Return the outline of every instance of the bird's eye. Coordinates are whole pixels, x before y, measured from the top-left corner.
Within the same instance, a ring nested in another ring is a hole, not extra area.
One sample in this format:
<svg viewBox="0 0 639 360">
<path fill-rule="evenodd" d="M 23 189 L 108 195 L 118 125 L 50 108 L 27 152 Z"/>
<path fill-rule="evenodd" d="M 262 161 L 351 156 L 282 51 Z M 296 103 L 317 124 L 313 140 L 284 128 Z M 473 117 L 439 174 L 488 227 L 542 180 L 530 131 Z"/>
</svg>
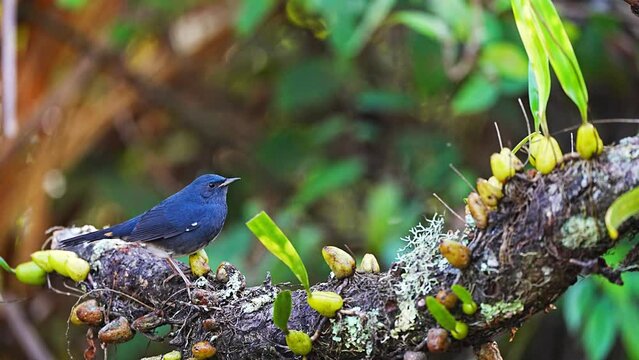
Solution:
<svg viewBox="0 0 639 360">
<path fill-rule="evenodd" d="M 210 182 L 208 185 L 209 188 L 213 188 L 217 185 L 213 182 Z"/>
</svg>

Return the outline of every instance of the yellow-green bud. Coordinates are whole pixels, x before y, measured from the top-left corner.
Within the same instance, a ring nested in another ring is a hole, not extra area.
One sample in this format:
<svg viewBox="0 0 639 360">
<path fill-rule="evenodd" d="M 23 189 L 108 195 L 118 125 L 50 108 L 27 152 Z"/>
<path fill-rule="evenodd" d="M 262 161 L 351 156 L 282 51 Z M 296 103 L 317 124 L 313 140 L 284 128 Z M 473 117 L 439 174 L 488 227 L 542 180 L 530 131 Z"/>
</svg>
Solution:
<svg viewBox="0 0 639 360">
<path fill-rule="evenodd" d="M 450 240 L 444 240 L 439 244 L 439 249 L 442 254 L 448 261 L 451 265 L 457 268 L 461 269 L 465 269 L 470 263 L 471 256 L 471 252 L 469 248 L 461 243 L 456 241 Z"/>
<path fill-rule="evenodd" d="M 328 291 L 313 291 L 307 299 L 308 304 L 315 310 L 322 315 L 326 317 L 334 317 L 337 311 L 343 307 L 343 301 L 342 297 L 338 294 L 334 292 Z"/>
<path fill-rule="evenodd" d="M 44 270 L 47 272 L 52 272 L 53 270 L 49 262 L 49 250 L 40 250 L 42 251 L 37 251 L 31 254 L 31 259 L 39 266 Z"/>
<path fill-rule="evenodd" d="M 480 196 L 477 193 L 473 192 L 469 194 L 467 199 L 467 203 L 469 211 L 475 222 L 477 228 L 481 229 L 485 229 L 488 224 L 488 208 L 483 202 Z"/>
<path fill-rule="evenodd" d="M 303 356 L 308 354 L 312 349 L 312 343 L 310 337 L 305 333 L 301 331 L 295 330 L 290 330 L 286 337 L 286 342 L 288 347 L 294 354 Z"/>
<path fill-rule="evenodd" d="M 175 350 L 165 354 L 162 356 L 162 360 L 181 360 L 181 354 L 179 351 Z"/>
<path fill-rule="evenodd" d="M 189 262 L 192 274 L 199 277 L 204 275 L 211 271 L 211 269 L 209 265 L 209 261 L 207 253 L 203 250 L 205 249 L 201 249 L 195 253 L 194 253 L 189 256 Z"/>
<path fill-rule="evenodd" d="M 535 168 L 543 174 L 548 174 L 559 164 L 563 161 L 563 155 L 556 139 L 550 136 L 544 136 L 538 133 L 532 136 L 530 142 L 529 151 L 530 157 L 529 155 L 530 162 Z"/>
<path fill-rule="evenodd" d="M 515 173 L 523 168 L 523 165 L 519 159 L 511 152 L 509 148 L 503 148 L 500 153 L 493 153 L 490 158 L 490 163 L 492 172 L 495 177 L 496 178 L 503 183 L 515 175 Z"/>
<path fill-rule="evenodd" d="M 365 254 L 360 264 L 360 267 L 362 271 L 369 273 L 379 273 L 380 271 L 380 267 L 378 262 L 376 258 L 373 254 L 369 253 Z"/>
<path fill-rule="evenodd" d="M 46 280 L 46 271 L 39 266 L 33 261 L 29 261 L 18 265 L 15 269 L 15 274 L 18 280 L 24 284 L 33 285 L 41 285 L 45 284 Z"/>
<path fill-rule="evenodd" d="M 79 282 L 85 280 L 90 270 L 90 266 L 88 262 L 83 259 L 77 257 L 69 256 L 65 264 L 65 268 L 68 275 L 73 281 Z"/>
<path fill-rule="evenodd" d="M 211 358 L 216 354 L 217 350 L 209 341 L 201 341 L 196 343 L 192 347 L 192 354 L 194 358 L 199 360 Z"/>
<path fill-rule="evenodd" d="M 60 250 L 49 250 L 49 263 L 52 269 L 59 274 L 63 276 L 68 277 L 69 275 L 67 271 L 66 264 L 68 258 L 73 257 L 77 257 L 76 253 L 70 251 Z"/>
<path fill-rule="evenodd" d="M 592 123 L 587 123 L 580 126 L 577 132 L 576 144 L 576 148 L 581 157 L 585 159 L 589 159 L 596 155 L 602 154 L 603 148 L 603 144 L 602 140 L 599 135 L 597 130 Z"/>
<path fill-rule="evenodd" d="M 482 201 L 486 206 L 491 207 L 497 207 L 499 199 L 503 198 L 502 186 L 496 186 L 485 179 L 479 178 L 477 181 L 477 189 Z"/>
<path fill-rule="evenodd" d="M 478 307 L 476 303 L 474 302 L 470 303 L 463 303 L 462 306 L 462 310 L 465 314 L 469 315 L 473 315 L 477 310 Z"/>
<path fill-rule="evenodd" d="M 352 256 L 343 250 L 333 246 L 325 246 L 322 250 L 323 257 L 331 270 L 334 274 L 336 278 L 341 279 L 352 276 L 354 273 L 356 265 L 354 260 Z"/>
<path fill-rule="evenodd" d="M 468 325 L 465 323 L 461 321 L 457 321 L 455 325 L 455 330 L 451 331 L 451 334 L 455 339 L 460 340 L 464 339 L 467 336 L 468 332 Z"/>
</svg>

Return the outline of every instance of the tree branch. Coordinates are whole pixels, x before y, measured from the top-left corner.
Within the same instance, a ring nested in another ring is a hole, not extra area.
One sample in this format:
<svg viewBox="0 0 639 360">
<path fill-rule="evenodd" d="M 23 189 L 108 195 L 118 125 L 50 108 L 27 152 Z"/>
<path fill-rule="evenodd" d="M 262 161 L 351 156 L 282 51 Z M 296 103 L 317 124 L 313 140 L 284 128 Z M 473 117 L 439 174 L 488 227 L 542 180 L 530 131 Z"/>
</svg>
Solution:
<svg viewBox="0 0 639 360">
<path fill-rule="evenodd" d="M 464 232 L 444 232 L 442 218 L 435 218 L 413 229 L 406 247 L 388 272 L 377 274 L 358 274 L 345 280 L 330 279 L 313 287 L 317 290 L 331 290 L 340 293 L 345 301 L 344 311 L 335 318 L 326 321 L 308 306 L 304 291 L 293 292 L 293 310 L 288 327 L 312 334 L 319 330 L 309 358 L 318 359 L 402 358 L 407 351 L 423 351 L 427 331 L 437 325 L 431 316 L 417 305 L 418 300 L 458 282 L 471 290 L 481 310 L 471 316 L 455 311 L 454 316 L 470 325 L 469 334 L 463 341 L 453 340 L 451 349 L 467 346 L 480 347 L 505 330 L 518 327 L 532 315 L 548 308 L 577 278 L 580 273 L 599 272 L 605 268 L 597 259 L 615 244 L 608 236 L 603 221 L 606 210 L 616 197 L 639 185 L 639 137 L 632 137 L 608 148 L 596 160 L 584 161 L 569 153 L 562 167 L 545 176 L 532 172 L 518 174 L 505 185 L 505 196 L 489 218 L 489 226 L 482 231 L 469 224 Z M 286 346 L 283 333 L 271 323 L 272 302 L 278 290 L 267 277 L 262 285 L 246 288 L 243 275 L 230 264 L 225 264 L 206 277 L 194 280 L 197 288 L 191 290 L 192 298 L 188 299 L 182 280 L 172 274 L 170 267 L 142 246 L 114 240 L 104 240 L 74 249 L 92 264 L 91 276 L 78 287 L 85 292 L 84 298 L 96 298 L 105 308 L 109 320 L 123 315 L 130 323 L 144 316 L 135 327 L 155 340 L 165 340 L 189 356 L 192 344 L 206 339 L 216 346 L 220 359 L 264 358 L 295 358 Z M 442 238 L 453 238 L 468 242 L 472 252 L 472 264 L 463 271 L 450 267 L 436 249 Z M 639 225 L 636 219 L 624 225 L 619 233 L 629 235 L 637 232 Z M 153 334 L 153 328 L 168 323 L 172 330 L 162 339 Z M 56 240 L 89 228 L 60 230 L 54 234 L 54 248 Z M 630 262 L 637 264 L 635 248 Z"/>
</svg>

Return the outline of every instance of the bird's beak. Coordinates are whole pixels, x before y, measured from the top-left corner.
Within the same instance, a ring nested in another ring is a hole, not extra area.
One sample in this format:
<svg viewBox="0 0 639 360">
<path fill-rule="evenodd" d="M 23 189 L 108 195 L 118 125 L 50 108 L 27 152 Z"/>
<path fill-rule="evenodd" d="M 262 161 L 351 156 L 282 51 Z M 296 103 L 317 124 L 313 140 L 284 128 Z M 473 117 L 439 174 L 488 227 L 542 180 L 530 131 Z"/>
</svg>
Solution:
<svg viewBox="0 0 639 360">
<path fill-rule="evenodd" d="M 220 186 L 220 187 L 224 187 L 229 185 L 234 182 L 241 179 L 238 177 L 234 177 L 236 178 L 227 178 Z"/>
</svg>

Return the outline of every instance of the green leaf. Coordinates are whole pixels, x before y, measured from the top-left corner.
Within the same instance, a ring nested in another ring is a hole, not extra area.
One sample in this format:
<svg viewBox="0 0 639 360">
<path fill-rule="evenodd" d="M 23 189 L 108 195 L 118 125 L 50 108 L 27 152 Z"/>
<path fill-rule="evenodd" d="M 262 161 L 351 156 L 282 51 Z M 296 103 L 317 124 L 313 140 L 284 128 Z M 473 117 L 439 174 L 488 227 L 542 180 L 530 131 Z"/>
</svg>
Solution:
<svg viewBox="0 0 639 360">
<path fill-rule="evenodd" d="M 422 35 L 441 42 L 447 42 L 452 41 L 451 30 L 445 22 L 439 18 L 420 11 L 400 11 L 394 13 L 390 18 L 390 23 L 398 23 L 406 26 L 412 30 Z"/>
<path fill-rule="evenodd" d="M 589 316 L 582 335 L 582 342 L 590 360 L 600 360 L 604 359 L 611 349 L 614 343 L 618 329 L 616 311 L 611 311 L 613 305 L 608 297 L 603 297 L 596 304 L 593 309 L 589 312 Z"/>
<path fill-rule="evenodd" d="M 371 0 L 366 7 L 366 11 L 363 16 L 362 20 L 356 28 L 353 35 L 348 43 L 347 50 L 344 55 L 347 57 L 351 57 L 357 55 L 368 41 L 372 34 L 388 15 L 390 11 L 395 3 L 395 0 Z"/>
<path fill-rule="evenodd" d="M 513 44 L 508 42 L 493 42 L 484 47 L 481 54 L 479 62 L 483 70 L 488 73 L 496 73 L 502 78 L 518 80 L 526 80 L 528 75 L 528 62 L 525 54 L 520 48 Z"/>
<path fill-rule="evenodd" d="M 244 36 L 252 34 L 255 29 L 264 19 L 274 7 L 278 3 L 274 0 L 242 0 L 237 15 L 235 22 L 235 28 L 239 35 Z"/>
<path fill-rule="evenodd" d="M 533 115 L 533 119 L 534 127 L 535 132 L 539 132 L 540 124 L 540 118 L 539 114 L 541 114 L 540 109 L 540 105 L 541 96 L 537 84 L 535 72 L 532 66 L 532 63 L 529 62 L 528 67 L 528 91 L 529 103 L 531 111 Z"/>
<path fill-rule="evenodd" d="M 496 103 L 498 99 L 498 89 L 497 85 L 491 82 L 481 73 L 476 73 L 466 81 L 455 95 L 452 101 L 452 106 L 453 110 L 456 115 L 466 115 L 481 112 L 486 110 Z"/>
<path fill-rule="evenodd" d="M 274 302 L 273 309 L 273 323 L 285 333 L 288 333 L 288 321 L 291 313 L 292 303 L 291 296 L 291 292 L 287 290 L 279 292 Z"/>
<path fill-rule="evenodd" d="M 608 209 L 605 216 L 605 223 L 608 230 L 609 234 L 612 239 L 617 239 L 619 235 L 618 233 L 618 229 L 626 220 L 639 213 L 639 187 L 635 187 L 635 188 L 623 194 L 614 201 Z"/>
<path fill-rule="evenodd" d="M 469 303 L 467 304 L 474 303 L 472 296 L 472 295 L 464 286 L 457 284 L 456 284 L 451 287 L 451 289 L 463 303 Z"/>
<path fill-rule="evenodd" d="M 584 122 L 587 120 L 587 115 L 588 93 L 582 73 L 569 38 L 558 14 L 551 0 L 529 0 L 535 22 L 534 23 L 537 33 L 541 40 L 554 71 L 564 91 L 568 96 L 578 107 Z"/>
<path fill-rule="evenodd" d="M 564 304 L 563 309 L 563 313 L 566 324 L 569 331 L 574 334 L 579 330 L 585 318 L 595 299 L 595 285 L 592 278 L 581 279 L 577 284 L 570 287 L 563 297 Z"/>
<path fill-rule="evenodd" d="M 624 347 L 629 359 L 633 359 L 635 360 L 639 359 L 639 341 L 637 341 L 637 324 L 639 324 L 639 308 L 634 304 L 627 301 L 621 309 L 622 316 L 620 318 L 621 324 L 621 334 Z"/>
<path fill-rule="evenodd" d="M 10 273 L 14 274 L 15 272 L 15 270 L 9 266 L 7 262 L 3 259 L 5 258 L 0 257 L 0 268 L 1 268 Z"/>
<path fill-rule="evenodd" d="M 427 296 L 426 301 L 427 307 L 430 313 L 440 326 L 444 328 L 449 331 L 455 331 L 456 320 L 450 312 L 439 302 L 432 296 Z"/>
<path fill-rule="evenodd" d="M 287 265 L 308 292 L 310 287 L 307 271 L 299 255 L 289 240 L 279 227 L 275 223 L 264 211 L 262 211 L 246 223 L 247 226 L 266 248 L 274 255 Z"/>
<path fill-rule="evenodd" d="M 359 159 L 348 159 L 328 164 L 325 166 L 319 166 L 310 171 L 310 173 L 306 178 L 297 194 L 291 202 L 296 206 L 305 206 L 326 195 L 338 189 L 356 182 L 362 176 L 364 169 L 363 165 Z"/>
<path fill-rule="evenodd" d="M 534 100 L 531 95 L 531 108 L 535 121 L 535 131 L 539 131 L 539 126 L 543 124 L 544 128 L 546 128 L 545 112 L 550 93 L 551 83 L 548 59 L 543 45 L 536 31 L 532 9 L 528 0 L 512 0 L 511 3 L 515 20 L 518 30 L 526 51 L 535 82 L 533 83 L 529 82 L 529 88 L 534 85 L 535 89 L 529 90 L 529 94 L 537 94 Z"/>
</svg>

